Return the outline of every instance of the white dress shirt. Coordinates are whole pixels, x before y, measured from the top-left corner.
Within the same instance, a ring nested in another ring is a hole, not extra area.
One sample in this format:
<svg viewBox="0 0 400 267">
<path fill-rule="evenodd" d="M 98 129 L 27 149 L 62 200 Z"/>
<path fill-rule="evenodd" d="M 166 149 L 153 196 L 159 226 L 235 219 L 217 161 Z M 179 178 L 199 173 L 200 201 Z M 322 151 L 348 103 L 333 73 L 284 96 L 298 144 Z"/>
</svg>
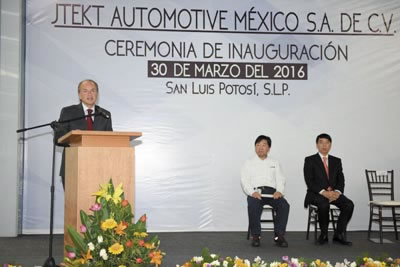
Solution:
<svg viewBox="0 0 400 267">
<path fill-rule="evenodd" d="M 319 151 L 318 154 L 320 155 L 322 162 L 323 160 L 323 158 L 326 157 L 326 163 L 329 168 L 329 154 L 325 155 L 327 156 L 322 155 Z"/>
<path fill-rule="evenodd" d="M 246 194 L 250 196 L 257 191 L 257 187 L 263 186 L 267 186 L 275 188 L 279 192 L 283 195 L 284 193 L 285 182 L 286 180 L 282 172 L 279 162 L 269 157 L 263 160 L 256 156 L 252 158 L 247 160 L 243 166 L 241 172 L 241 184 L 243 189 Z"/>
</svg>

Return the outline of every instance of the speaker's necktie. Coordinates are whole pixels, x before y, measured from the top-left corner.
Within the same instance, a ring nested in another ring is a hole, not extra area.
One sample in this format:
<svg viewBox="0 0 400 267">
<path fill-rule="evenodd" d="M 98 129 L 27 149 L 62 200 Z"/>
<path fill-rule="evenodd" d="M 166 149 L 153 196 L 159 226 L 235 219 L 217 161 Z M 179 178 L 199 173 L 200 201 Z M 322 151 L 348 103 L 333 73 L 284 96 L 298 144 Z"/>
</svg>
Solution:
<svg viewBox="0 0 400 267">
<path fill-rule="evenodd" d="M 93 128 L 93 123 L 92 116 L 91 116 L 87 117 L 87 128 L 88 130 L 92 130 Z M 88 111 L 87 109 L 88 115 L 91 115 L 93 111 L 92 109 L 88 109 Z"/>
</svg>

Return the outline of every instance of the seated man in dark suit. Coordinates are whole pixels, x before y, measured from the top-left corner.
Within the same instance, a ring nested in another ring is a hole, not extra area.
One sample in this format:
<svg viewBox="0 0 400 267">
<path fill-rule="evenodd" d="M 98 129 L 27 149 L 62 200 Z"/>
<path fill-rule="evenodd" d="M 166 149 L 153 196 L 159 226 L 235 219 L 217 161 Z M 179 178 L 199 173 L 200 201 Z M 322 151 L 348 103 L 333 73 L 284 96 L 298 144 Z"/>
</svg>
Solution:
<svg viewBox="0 0 400 267">
<path fill-rule="evenodd" d="M 345 179 L 343 173 L 341 159 L 328 154 L 331 148 L 332 138 L 327 134 L 320 134 L 316 139 L 316 145 L 319 152 L 318 153 L 305 158 L 304 169 L 304 176 L 307 187 L 307 192 L 304 204 L 306 208 L 310 204 L 318 206 L 318 215 L 321 234 L 318 240 L 318 244 L 322 245 L 328 242 L 328 231 L 330 204 L 333 204 L 340 209 L 340 215 L 338 219 L 336 230 L 334 234 L 333 241 L 345 245 L 351 245 L 352 243 L 346 240 L 345 234 L 347 225 L 352 216 L 354 207 L 353 202 L 344 195 Z"/>
<path fill-rule="evenodd" d="M 78 92 L 80 103 L 78 104 L 65 107 L 61 110 L 59 121 L 63 121 L 91 114 L 100 113 L 104 115 L 100 116 L 94 116 L 72 121 L 65 123 L 59 123 L 55 128 L 55 133 L 54 140 L 56 144 L 58 139 L 67 133 L 72 130 L 87 130 L 108 131 L 112 131 L 111 113 L 95 104 L 97 100 L 98 92 L 98 86 L 96 82 L 92 80 L 82 80 L 78 86 Z M 63 152 L 60 173 L 62 180 L 63 187 L 65 188 L 65 149 Z M 63 146 L 65 145 L 59 144 L 57 144 Z"/>
</svg>

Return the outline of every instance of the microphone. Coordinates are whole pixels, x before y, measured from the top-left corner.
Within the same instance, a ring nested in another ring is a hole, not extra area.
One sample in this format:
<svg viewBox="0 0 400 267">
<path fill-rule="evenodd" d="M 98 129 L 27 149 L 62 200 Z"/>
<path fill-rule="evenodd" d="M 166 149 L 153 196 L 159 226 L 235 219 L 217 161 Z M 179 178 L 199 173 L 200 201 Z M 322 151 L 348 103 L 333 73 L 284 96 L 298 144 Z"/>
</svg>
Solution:
<svg viewBox="0 0 400 267">
<path fill-rule="evenodd" d="M 101 115 L 107 119 L 111 118 L 109 117 L 111 116 L 107 114 L 102 108 L 98 107 L 98 111 L 100 114 Z"/>
</svg>

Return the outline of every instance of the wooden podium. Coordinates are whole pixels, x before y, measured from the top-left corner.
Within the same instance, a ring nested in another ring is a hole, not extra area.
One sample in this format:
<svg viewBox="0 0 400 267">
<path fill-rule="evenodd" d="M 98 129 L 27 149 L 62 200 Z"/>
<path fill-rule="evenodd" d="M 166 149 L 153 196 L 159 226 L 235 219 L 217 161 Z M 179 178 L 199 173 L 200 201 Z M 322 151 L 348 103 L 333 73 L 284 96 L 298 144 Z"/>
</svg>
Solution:
<svg viewBox="0 0 400 267">
<path fill-rule="evenodd" d="M 80 210 L 83 210 L 89 214 L 89 209 L 94 203 L 95 197 L 91 195 L 99 190 L 99 185 L 108 183 L 111 177 L 115 186 L 123 183 L 124 196 L 131 204 L 134 208 L 134 184 L 135 179 L 134 174 L 134 148 L 130 146 L 130 141 L 142 135 L 140 132 L 122 132 L 100 131 L 91 131 L 73 130 L 68 133 L 59 139 L 58 142 L 71 145 L 66 149 L 65 192 L 64 227 L 64 249 L 66 244 L 73 244 L 66 230 L 67 225 L 74 227 L 79 233 L 79 228 L 81 224 L 80 215 Z"/>
</svg>

